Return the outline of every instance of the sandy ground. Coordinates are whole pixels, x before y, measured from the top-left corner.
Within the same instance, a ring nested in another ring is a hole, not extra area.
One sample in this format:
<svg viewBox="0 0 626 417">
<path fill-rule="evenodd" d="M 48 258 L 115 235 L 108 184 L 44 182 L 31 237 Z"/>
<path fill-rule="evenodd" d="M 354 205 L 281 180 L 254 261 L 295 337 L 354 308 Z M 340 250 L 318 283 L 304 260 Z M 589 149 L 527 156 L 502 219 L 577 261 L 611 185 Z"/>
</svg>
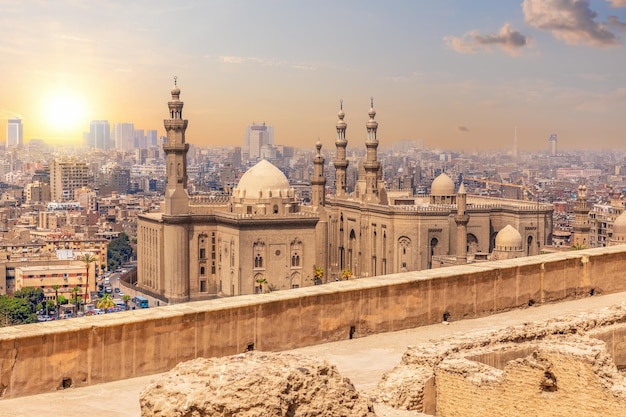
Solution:
<svg viewBox="0 0 626 417">
<path fill-rule="evenodd" d="M 290 352 L 315 356 L 334 364 L 344 376 L 348 377 L 361 392 L 371 396 L 381 376 L 400 362 L 401 357 L 407 346 L 426 341 L 433 340 L 456 333 L 466 333 L 473 330 L 494 329 L 536 320 L 544 320 L 560 316 L 586 312 L 626 302 L 626 292 L 548 305 L 536 306 L 525 309 L 511 311 L 481 318 L 428 326 L 418 328 L 296 349 Z M 140 417 L 139 393 L 155 376 L 143 377 L 21 398 L 0 400 L 0 417 L 29 417 L 38 415 L 72 417 Z M 378 416 L 395 417 L 420 415 L 413 412 L 400 412 L 384 407 L 376 407 Z"/>
</svg>

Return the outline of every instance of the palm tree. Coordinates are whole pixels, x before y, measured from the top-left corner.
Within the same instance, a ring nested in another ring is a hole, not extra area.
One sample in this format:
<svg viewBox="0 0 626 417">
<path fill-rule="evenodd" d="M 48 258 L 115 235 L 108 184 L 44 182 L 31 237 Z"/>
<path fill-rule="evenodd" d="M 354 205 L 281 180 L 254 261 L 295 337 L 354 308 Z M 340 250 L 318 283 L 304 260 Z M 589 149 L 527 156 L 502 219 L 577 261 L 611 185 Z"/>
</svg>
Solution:
<svg viewBox="0 0 626 417">
<path fill-rule="evenodd" d="M 60 287 L 61 286 L 56 284 L 52 286 L 52 288 L 55 292 L 55 298 L 56 312 L 58 318 L 59 312 L 59 303 L 58 294 L 58 290 Z"/>
<path fill-rule="evenodd" d="M 111 294 L 106 293 L 97 301 L 96 306 L 98 308 L 105 310 L 116 305 Z"/>
<path fill-rule="evenodd" d="M 129 303 L 131 298 L 130 295 L 125 294 L 122 298 L 124 302 L 125 309 L 128 310 L 129 310 Z"/>
<path fill-rule="evenodd" d="M 72 295 L 73 293 L 73 299 L 72 297 L 73 302 L 76 307 L 76 311 L 78 311 L 78 309 L 80 306 L 80 296 L 79 294 L 81 290 L 79 286 L 75 286 L 71 291 Z"/>
<path fill-rule="evenodd" d="M 86 281 L 85 292 L 84 301 L 87 302 L 89 298 L 88 294 L 89 292 L 89 265 L 97 260 L 97 258 L 91 253 L 83 253 L 79 258 L 79 260 L 83 262 L 85 264 L 86 268 Z"/>
<path fill-rule="evenodd" d="M 256 283 L 259 284 L 259 292 L 262 293 L 263 291 L 263 284 L 265 284 L 268 282 L 265 278 L 261 277 L 256 279 Z"/>
</svg>

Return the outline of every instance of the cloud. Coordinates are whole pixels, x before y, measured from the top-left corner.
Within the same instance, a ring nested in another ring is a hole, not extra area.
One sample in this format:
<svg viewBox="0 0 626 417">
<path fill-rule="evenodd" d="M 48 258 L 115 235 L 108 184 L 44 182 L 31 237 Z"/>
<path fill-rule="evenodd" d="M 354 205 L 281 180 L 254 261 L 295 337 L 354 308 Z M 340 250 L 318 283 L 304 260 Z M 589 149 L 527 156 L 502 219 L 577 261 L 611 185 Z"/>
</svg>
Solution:
<svg viewBox="0 0 626 417">
<path fill-rule="evenodd" d="M 458 126 L 457 129 L 462 132 L 468 132 L 470 131 L 468 127 L 464 126 Z"/>
<path fill-rule="evenodd" d="M 216 58 L 222 62 L 228 64 L 244 64 L 249 63 L 258 64 L 264 66 L 272 66 L 287 67 L 300 70 L 304 70 L 313 71 L 317 69 L 316 67 L 308 64 L 299 63 L 255 57 L 233 56 L 220 56 Z M 204 57 L 211 57 L 208 55 Z"/>
<path fill-rule="evenodd" d="M 607 24 L 596 21 L 597 13 L 590 9 L 588 0 L 525 0 L 522 5 L 526 23 L 536 28 L 550 32 L 558 39 L 573 45 L 606 46 L 613 46 L 619 44 L 616 35 L 608 29 Z M 613 3 L 620 3 L 625 0 L 621 0 Z"/>
<path fill-rule="evenodd" d="M 626 30 L 626 23 L 619 20 L 620 19 L 616 16 L 608 16 L 607 19 L 608 23 L 612 26 L 622 30 Z"/>
<path fill-rule="evenodd" d="M 616 8 L 621 7 L 626 7 L 626 0 L 608 0 L 611 6 Z"/>
<path fill-rule="evenodd" d="M 458 52 L 465 53 L 473 53 L 482 50 L 489 50 L 493 45 L 512 55 L 518 55 L 521 49 L 529 44 L 530 38 L 513 29 L 510 24 L 506 23 L 497 34 L 480 35 L 477 31 L 472 31 L 467 33 L 462 37 L 458 37 L 450 35 L 444 38 L 449 47 Z"/>
<path fill-rule="evenodd" d="M 94 42 L 90 39 L 72 36 L 70 35 L 60 35 L 59 37 L 60 39 L 72 41 L 85 43 L 89 43 Z"/>
</svg>

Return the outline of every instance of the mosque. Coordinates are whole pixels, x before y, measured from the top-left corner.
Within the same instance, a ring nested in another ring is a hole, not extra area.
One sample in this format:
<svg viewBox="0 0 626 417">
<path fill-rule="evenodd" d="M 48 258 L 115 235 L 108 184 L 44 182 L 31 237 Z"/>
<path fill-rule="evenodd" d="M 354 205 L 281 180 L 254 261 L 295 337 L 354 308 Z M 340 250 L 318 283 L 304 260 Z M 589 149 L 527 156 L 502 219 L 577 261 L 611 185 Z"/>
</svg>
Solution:
<svg viewBox="0 0 626 417">
<path fill-rule="evenodd" d="M 372 100 L 366 125 L 366 156 L 359 164 L 359 177 L 353 194 L 346 191 L 347 145 L 345 114 L 340 108 L 337 121 L 336 157 L 333 161 L 336 180 L 336 195 L 327 196 L 321 144 L 318 140 L 311 182 L 311 205 L 301 205 L 283 172 L 264 159 L 244 174 L 228 198 L 188 195 L 185 132 L 188 121 L 182 118 L 183 103 L 180 99 L 180 88 L 174 85 L 169 103 L 169 118 L 163 121 L 168 136 L 163 148 L 166 155 L 166 184 L 164 201 L 159 212 L 145 213 L 138 218 L 137 284 L 141 290 L 172 303 L 296 288 L 340 280 L 368 277 L 497 259 L 513 258 L 539 254 L 544 246 L 551 243 L 553 206 L 548 204 L 467 195 L 462 183 L 457 190 L 451 178 L 443 173 L 432 182 L 430 195 L 418 198 L 405 191 L 390 191 L 385 188 L 380 162 L 377 157 L 378 144 L 376 114 Z"/>
</svg>

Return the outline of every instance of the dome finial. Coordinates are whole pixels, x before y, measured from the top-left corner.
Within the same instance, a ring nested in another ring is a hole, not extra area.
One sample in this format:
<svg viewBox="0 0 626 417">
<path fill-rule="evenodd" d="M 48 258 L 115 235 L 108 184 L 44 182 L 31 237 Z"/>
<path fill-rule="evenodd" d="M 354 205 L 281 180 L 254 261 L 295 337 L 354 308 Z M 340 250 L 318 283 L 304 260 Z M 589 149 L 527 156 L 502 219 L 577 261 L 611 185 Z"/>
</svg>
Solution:
<svg viewBox="0 0 626 417">
<path fill-rule="evenodd" d="M 176 87 L 177 83 L 177 76 L 174 76 L 174 84 Z"/>
</svg>

